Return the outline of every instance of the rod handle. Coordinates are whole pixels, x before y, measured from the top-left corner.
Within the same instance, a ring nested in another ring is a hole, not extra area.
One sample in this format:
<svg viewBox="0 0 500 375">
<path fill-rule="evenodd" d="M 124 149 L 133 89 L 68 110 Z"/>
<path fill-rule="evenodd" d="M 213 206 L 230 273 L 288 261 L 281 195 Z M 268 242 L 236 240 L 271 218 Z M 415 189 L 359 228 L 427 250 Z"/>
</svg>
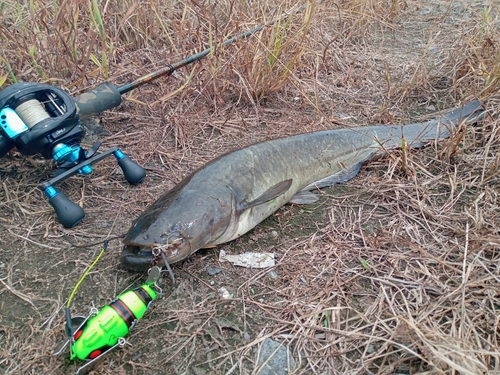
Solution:
<svg viewBox="0 0 500 375">
<path fill-rule="evenodd" d="M 109 82 L 107 82 L 94 89 L 80 95 L 74 98 L 80 118 L 83 119 L 100 113 L 106 110 L 116 107 L 121 104 L 122 98 L 118 89 L 115 85 Z"/>
</svg>

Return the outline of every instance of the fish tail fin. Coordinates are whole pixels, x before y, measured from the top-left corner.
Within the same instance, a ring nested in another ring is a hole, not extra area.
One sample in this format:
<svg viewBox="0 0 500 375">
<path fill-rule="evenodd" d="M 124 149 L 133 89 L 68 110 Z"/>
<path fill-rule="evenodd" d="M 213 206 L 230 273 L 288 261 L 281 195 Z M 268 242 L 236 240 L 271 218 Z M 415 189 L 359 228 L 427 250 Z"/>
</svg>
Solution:
<svg viewBox="0 0 500 375">
<path fill-rule="evenodd" d="M 464 122 L 469 125 L 479 121 L 484 117 L 485 113 L 484 107 L 482 101 L 476 100 L 453 110 L 435 119 L 425 122 L 403 125 L 392 125 L 367 127 L 362 131 L 366 134 L 371 134 L 376 137 L 375 143 L 385 149 L 397 148 L 402 146 L 402 139 L 404 136 L 405 144 L 412 148 L 417 148 L 422 147 L 437 139 L 442 139 L 449 138 L 458 125 Z"/>
<path fill-rule="evenodd" d="M 483 103 L 478 100 L 476 100 L 454 110 L 438 118 L 427 122 L 405 125 L 400 132 L 399 140 L 396 141 L 401 145 L 401 134 L 405 139 L 405 143 L 409 145 L 413 148 L 421 147 L 436 139 L 440 139 L 449 138 L 452 133 L 459 124 L 463 122 L 467 124 L 472 124 L 479 121 L 483 118 L 485 113 Z"/>
</svg>

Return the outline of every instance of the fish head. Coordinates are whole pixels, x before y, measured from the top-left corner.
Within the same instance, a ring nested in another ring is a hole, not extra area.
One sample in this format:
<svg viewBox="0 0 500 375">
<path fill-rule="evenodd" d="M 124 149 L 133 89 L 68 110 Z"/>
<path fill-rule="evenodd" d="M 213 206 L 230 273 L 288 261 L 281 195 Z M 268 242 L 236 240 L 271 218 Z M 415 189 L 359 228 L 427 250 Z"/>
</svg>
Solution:
<svg viewBox="0 0 500 375">
<path fill-rule="evenodd" d="M 232 215 L 226 211 L 230 210 L 231 200 L 224 209 L 219 200 L 190 192 L 189 198 L 180 193 L 176 195 L 174 191 L 160 198 L 143 212 L 133 223 L 123 240 L 124 246 L 122 253 L 121 262 L 128 268 L 134 270 L 144 270 L 149 268 L 154 257 L 160 266 L 164 263 L 162 257 L 155 256 L 161 250 L 166 256 L 168 263 L 174 263 L 179 262 L 201 248 L 209 246 L 218 237 L 227 230 Z"/>
<path fill-rule="evenodd" d="M 136 222 L 130 229 L 123 241 L 124 245 L 122 256 L 122 260 L 126 263 L 129 268 L 138 268 L 143 269 L 146 261 L 148 264 L 163 251 L 169 263 L 175 263 L 189 256 L 193 251 L 191 240 L 178 226 L 174 225 L 167 229 L 165 227 L 160 231 L 154 227 L 146 228 L 142 227 Z M 159 258 L 159 263 L 163 263 L 163 259 Z"/>
</svg>

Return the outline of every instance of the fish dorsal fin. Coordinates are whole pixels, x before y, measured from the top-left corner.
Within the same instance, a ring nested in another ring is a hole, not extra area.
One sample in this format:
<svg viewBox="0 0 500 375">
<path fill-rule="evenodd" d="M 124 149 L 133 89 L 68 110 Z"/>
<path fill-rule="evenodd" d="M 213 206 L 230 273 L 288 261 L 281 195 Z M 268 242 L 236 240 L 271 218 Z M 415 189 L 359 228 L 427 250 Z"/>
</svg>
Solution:
<svg viewBox="0 0 500 375">
<path fill-rule="evenodd" d="M 246 209 L 254 207 L 268 202 L 287 192 L 291 186 L 292 182 L 292 179 L 287 179 L 276 184 L 268 189 L 262 194 L 258 197 L 252 201 L 248 202 L 243 202 L 240 209 Z"/>
</svg>

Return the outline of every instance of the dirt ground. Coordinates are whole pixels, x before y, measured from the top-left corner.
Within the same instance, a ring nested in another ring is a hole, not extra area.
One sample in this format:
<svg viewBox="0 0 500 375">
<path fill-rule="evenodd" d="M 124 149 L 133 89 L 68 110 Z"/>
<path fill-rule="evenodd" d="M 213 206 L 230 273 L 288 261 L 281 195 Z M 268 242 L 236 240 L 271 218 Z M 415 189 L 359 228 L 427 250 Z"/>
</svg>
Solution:
<svg viewBox="0 0 500 375">
<path fill-rule="evenodd" d="M 82 363 L 52 354 L 64 340 L 64 306 L 78 279 L 100 252 L 104 240 L 110 239 L 109 247 L 78 289 L 71 310 L 74 315 L 86 315 L 93 304 L 100 309 L 123 291 L 143 284 L 148 274 L 128 271 L 120 263 L 121 237 L 145 207 L 187 175 L 220 154 L 263 140 L 310 131 L 373 124 L 418 122 L 435 117 L 435 113 L 488 95 L 488 117 L 479 125 L 458 131 L 451 139 L 403 154 L 400 150 L 364 166 L 357 177 L 347 183 L 322 191 L 318 202 L 308 206 L 285 206 L 243 237 L 213 249 L 204 249 L 172 266 L 177 279 L 174 286 L 166 275 L 159 283 L 163 292 L 127 337 L 127 346 L 108 355 L 94 374 L 265 374 L 256 358 L 267 337 L 288 347 L 295 360 L 294 374 L 500 374 L 499 199 L 499 95 L 485 89 L 490 66 L 500 78 L 499 6 L 494 1 L 404 1 L 384 2 L 340 2 L 318 2 L 307 40 L 308 46 L 287 85 L 258 99 L 247 93 L 253 90 L 241 62 L 250 39 L 230 48 L 220 60 L 211 57 L 127 94 L 122 105 L 85 122 L 90 131 L 84 142 L 87 148 L 98 139 L 103 142 L 102 151 L 116 145 L 147 170 L 147 179 L 137 186 L 128 185 L 112 157 L 97 164 L 91 176 L 74 176 L 57 187 L 86 210 L 85 220 L 72 229 L 63 229 L 38 186 L 51 177 L 54 165 L 40 156 L 24 157 L 14 150 L 0 160 L 0 370 L 4 374 L 74 374 Z M 179 59 L 171 48 L 117 48 L 110 66 L 110 81 L 119 84 Z M 273 270 L 246 269 L 218 262 L 220 249 L 232 254 L 248 251 L 275 252 L 277 263 Z M 23 80 L 36 80 L 36 69 L 17 72 Z M 218 64 L 233 65 L 232 74 L 217 75 Z M 180 55 L 187 56 L 194 51 L 186 40 Z M 208 275 L 207 266 L 223 270 L 214 276 Z M 222 298 L 219 288 L 227 288 L 231 298 Z M 103 79 L 89 77 L 89 87 Z M 66 85 L 70 81 L 61 70 L 61 79 Z"/>
</svg>

